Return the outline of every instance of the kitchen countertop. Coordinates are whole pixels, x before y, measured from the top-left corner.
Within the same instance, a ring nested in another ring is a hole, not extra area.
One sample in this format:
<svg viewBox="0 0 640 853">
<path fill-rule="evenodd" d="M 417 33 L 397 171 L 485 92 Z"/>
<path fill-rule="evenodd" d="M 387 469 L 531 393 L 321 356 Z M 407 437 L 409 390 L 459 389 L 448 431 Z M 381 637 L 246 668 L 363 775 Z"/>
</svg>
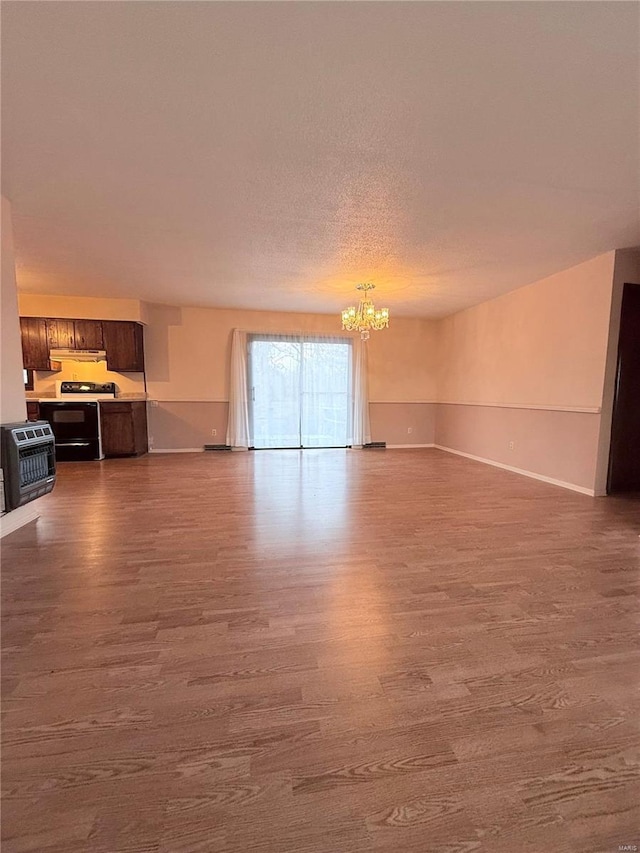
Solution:
<svg viewBox="0 0 640 853">
<path fill-rule="evenodd" d="M 102 399 L 97 401 L 103 404 L 141 401 L 145 403 L 149 399 L 143 395 L 123 395 L 118 397 Z M 27 402 L 65 402 L 72 403 L 83 402 L 77 398 L 65 400 L 65 397 L 59 398 L 52 395 L 51 396 L 33 397 L 27 397 Z M 95 402 L 88 394 L 86 402 Z"/>
<path fill-rule="evenodd" d="M 131 395 L 129 396 L 123 395 L 118 397 L 106 399 L 99 400 L 99 402 L 103 404 L 141 401 L 146 402 L 148 398 L 142 395 Z"/>
</svg>

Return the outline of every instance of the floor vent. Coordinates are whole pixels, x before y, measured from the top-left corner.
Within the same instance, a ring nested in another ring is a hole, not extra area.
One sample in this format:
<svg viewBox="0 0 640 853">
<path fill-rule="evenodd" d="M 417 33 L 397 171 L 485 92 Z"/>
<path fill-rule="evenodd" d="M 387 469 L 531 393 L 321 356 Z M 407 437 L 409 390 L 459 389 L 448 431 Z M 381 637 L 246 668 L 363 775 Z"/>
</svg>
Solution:
<svg viewBox="0 0 640 853">
<path fill-rule="evenodd" d="M 231 451 L 231 446 L 220 444 L 204 444 L 204 451 Z"/>
<path fill-rule="evenodd" d="M 363 449 L 386 449 L 386 442 L 371 442 L 363 445 Z"/>
</svg>

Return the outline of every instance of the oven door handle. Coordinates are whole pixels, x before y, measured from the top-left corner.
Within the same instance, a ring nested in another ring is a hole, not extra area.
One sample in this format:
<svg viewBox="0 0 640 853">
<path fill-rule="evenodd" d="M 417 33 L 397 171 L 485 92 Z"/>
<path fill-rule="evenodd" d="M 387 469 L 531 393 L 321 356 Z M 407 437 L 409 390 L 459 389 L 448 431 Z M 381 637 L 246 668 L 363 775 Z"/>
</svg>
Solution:
<svg viewBox="0 0 640 853">
<path fill-rule="evenodd" d="M 56 446 L 73 447 L 87 447 L 92 443 L 88 441 L 62 441 L 60 442 L 56 442 Z"/>
</svg>

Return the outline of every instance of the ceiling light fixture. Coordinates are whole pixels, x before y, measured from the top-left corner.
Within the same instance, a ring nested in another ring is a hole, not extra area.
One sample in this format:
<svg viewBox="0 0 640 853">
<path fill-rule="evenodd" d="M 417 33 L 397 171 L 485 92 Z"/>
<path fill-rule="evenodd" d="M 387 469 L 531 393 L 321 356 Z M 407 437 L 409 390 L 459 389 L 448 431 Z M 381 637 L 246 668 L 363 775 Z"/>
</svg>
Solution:
<svg viewBox="0 0 640 853">
<path fill-rule="evenodd" d="M 389 313 L 388 308 L 376 309 L 371 299 L 367 294 L 376 287 L 371 283 L 360 283 L 355 288 L 363 292 L 358 307 L 350 306 L 342 311 L 342 328 L 349 331 L 360 331 L 362 341 L 369 339 L 371 330 L 380 330 L 389 326 Z"/>
</svg>

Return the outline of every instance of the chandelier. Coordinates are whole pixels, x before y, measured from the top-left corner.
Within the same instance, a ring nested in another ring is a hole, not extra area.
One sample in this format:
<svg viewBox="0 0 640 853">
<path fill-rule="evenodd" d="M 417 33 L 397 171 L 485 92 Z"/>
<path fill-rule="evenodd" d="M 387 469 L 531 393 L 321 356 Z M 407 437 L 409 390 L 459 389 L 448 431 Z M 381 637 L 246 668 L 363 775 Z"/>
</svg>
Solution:
<svg viewBox="0 0 640 853">
<path fill-rule="evenodd" d="M 380 330 L 389 326 L 389 313 L 388 308 L 376 309 L 368 293 L 376 287 L 371 283 L 361 283 L 355 287 L 364 293 L 360 299 L 358 307 L 350 306 L 342 311 L 342 328 L 349 331 L 360 331 L 362 341 L 370 338 L 370 330 Z"/>
</svg>

